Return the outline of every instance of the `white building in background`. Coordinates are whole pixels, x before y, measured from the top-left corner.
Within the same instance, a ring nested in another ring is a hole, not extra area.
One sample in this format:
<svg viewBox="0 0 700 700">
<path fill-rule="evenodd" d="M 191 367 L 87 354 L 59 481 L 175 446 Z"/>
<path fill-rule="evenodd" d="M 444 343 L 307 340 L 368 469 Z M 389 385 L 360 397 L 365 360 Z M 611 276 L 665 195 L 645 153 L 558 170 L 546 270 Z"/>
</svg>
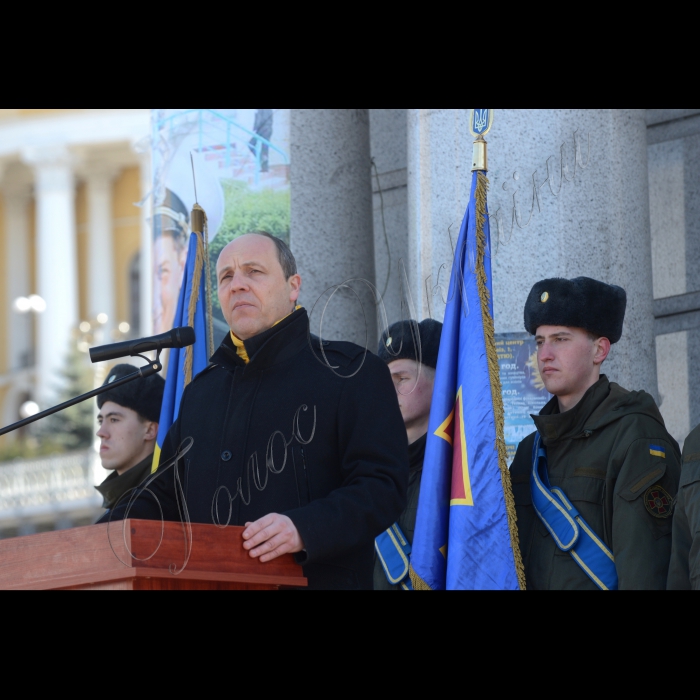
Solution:
<svg viewBox="0 0 700 700">
<path fill-rule="evenodd" d="M 671 434 L 681 443 L 700 416 L 700 110 L 497 110 L 489 140 L 489 207 L 492 214 L 493 272 L 496 333 L 523 331 L 522 310 L 530 286 L 540 278 L 586 275 L 624 286 L 629 294 L 625 330 L 605 367 L 610 379 L 630 389 L 645 389 L 657 398 Z M 19 419 L 19 407 L 30 398 L 45 406 L 52 381 L 79 323 L 106 314 L 101 341 L 107 342 L 120 323 L 130 323 L 132 334 L 150 335 L 151 312 L 150 234 L 146 209 L 135 206 L 150 190 L 149 156 L 150 110 L 0 110 L 0 312 L 0 416 L 4 425 Z M 291 190 L 291 242 L 303 278 L 302 303 L 309 309 L 328 287 L 356 277 L 373 282 L 384 294 L 389 323 L 408 315 L 404 303 L 409 289 L 417 318 L 443 318 L 440 283 L 448 277 L 451 251 L 468 200 L 472 141 L 467 128 L 468 110 L 290 110 Z M 101 466 L 55 460 L 56 477 L 51 487 L 28 487 L 23 475 L 33 474 L 34 484 L 52 482 L 46 464 L 0 466 L 0 534 L 89 522 L 88 488 L 64 486 L 82 470 L 84 483 L 99 481 Z M 365 322 L 357 307 L 342 303 L 328 310 L 323 334 L 364 342 Z M 45 312 L 18 314 L 12 309 L 16 299 L 36 295 L 47 304 Z M 407 286 L 399 271 L 399 260 L 406 265 Z M 494 229 L 500 212 L 501 232 Z"/>
<path fill-rule="evenodd" d="M 150 191 L 150 110 L 86 109 L 0 109 L 0 358 L 0 422 L 5 426 L 20 419 L 20 406 L 32 400 L 42 409 L 52 405 L 58 372 L 63 368 L 69 348 L 81 341 L 110 342 L 113 337 L 150 332 L 150 246 L 141 244 L 148 237 L 147 208 L 136 206 Z M 92 455 L 65 457 L 25 465 L 0 466 L 0 536 L 91 521 L 100 503 L 92 486 L 107 475 Z M 79 331 L 80 322 L 92 324 L 89 333 Z M 17 436 L 0 437 L 1 448 Z"/>
</svg>

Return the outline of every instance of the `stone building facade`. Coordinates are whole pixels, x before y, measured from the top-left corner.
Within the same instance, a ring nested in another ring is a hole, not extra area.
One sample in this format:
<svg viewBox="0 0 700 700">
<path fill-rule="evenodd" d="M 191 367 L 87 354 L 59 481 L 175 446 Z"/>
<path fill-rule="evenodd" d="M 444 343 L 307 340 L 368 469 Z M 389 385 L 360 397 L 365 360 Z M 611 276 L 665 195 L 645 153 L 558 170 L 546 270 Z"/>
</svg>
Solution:
<svg viewBox="0 0 700 700">
<path fill-rule="evenodd" d="M 629 295 L 623 338 L 613 349 L 604 371 L 627 389 L 645 389 L 657 398 L 670 431 L 681 444 L 691 428 L 700 422 L 700 275 L 697 268 L 700 261 L 700 110 L 498 110 L 488 138 L 493 277 L 496 333 L 523 331 L 522 305 L 533 282 L 544 277 L 587 275 L 623 286 Z M 295 110 L 292 114 L 292 239 L 303 273 L 323 270 L 323 281 L 312 288 L 312 298 L 350 277 L 370 275 L 384 297 L 389 322 L 409 315 L 409 295 L 417 316 L 442 318 L 454 244 L 469 197 L 472 140 L 468 130 L 468 110 Z M 358 343 L 365 337 L 355 298 L 348 293 L 340 311 L 324 324 L 324 334 L 341 336 L 347 327 L 355 325 Z M 367 244 L 366 181 L 371 181 L 374 251 Z M 358 241 L 350 271 L 345 253 L 350 241 Z M 399 262 L 405 263 L 406 286 Z"/>
<path fill-rule="evenodd" d="M 495 322 L 497 332 L 523 331 L 522 308 L 531 285 L 542 277 L 587 275 L 624 286 L 629 294 L 624 334 L 605 365 L 610 378 L 631 389 L 644 389 L 656 396 L 671 433 L 681 443 L 700 416 L 700 110 L 497 110 L 488 141 Z M 148 208 L 135 206 L 150 190 L 150 110 L 0 110 L 0 416 L 3 426 L 18 419 L 19 406 L 29 398 L 45 404 L 66 348 L 74 341 L 77 324 L 107 316 L 100 329 L 104 343 L 118 335 L 118 323 L 129 322 L 132 334 L 150 335 L 151 272 Z M 328 338 L 341 337 L 374 346 L 384 323 L 412 316 L 442 318 L 453 250 L 469 194 L 472 141 L 467 125 L 469 110 L 411 109 L 337 110 L 291 110 L 291 241 L 303 277 L 302 304 L 313 310 L 312 327 Z M 15 299 L 33 294 L 45 300 L 46 312 L 19 314 L 12 308 Z M 376 294 L 382 297 L 385 314 L 375 312 Z"/>
</svg>

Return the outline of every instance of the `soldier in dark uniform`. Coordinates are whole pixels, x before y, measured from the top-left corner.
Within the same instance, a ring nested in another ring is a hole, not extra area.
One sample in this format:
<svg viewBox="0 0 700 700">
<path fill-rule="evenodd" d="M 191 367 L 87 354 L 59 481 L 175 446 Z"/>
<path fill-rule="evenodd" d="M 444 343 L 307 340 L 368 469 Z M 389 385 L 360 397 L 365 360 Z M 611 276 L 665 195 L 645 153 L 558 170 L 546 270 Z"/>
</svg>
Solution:
<svg viewBox="0 0 700 700">
<path fill-rule="evenodd" d="M 539 370 L 547 390 L 554 396 L 534 419 L 537 431 L 520 443 L 511 470 L 517 512 L 519 536 L 528 589 L 665 589 L 671 552 L 672 503 L 677 491 L 680 473 L 680 450 L 668 432 L 653 398 L 644 391 L 627 391 L 599 372 L 612 344 L 621 337 L 627 295 L 622 288 L 584 277 L 573 279 L 547 279 L 534 284 L 525 306 L 525 328 L 536 337 Z"/>
<path fill-rule="evenodd" d="M 401 321 L 393 324 L 384 333 L 379 343 L 377 355 L 388 365 L 396 391 L 409 442 L 409 477 L 406 508 L 395 523 L 399 529 L 397 537 L 403 536 L 410 546 L 413 540 L 430 411 L 442 327 L 441 323 L 432 319 L 426 319 L 419 323 L 413 320 Z M 391 583 L 390 577 L 382 563 L 381 552 L 377 551 L 375 555 L 374 590 L 398 590 L 402 588 L 401 582 Z M 380 539 L 374 548 L 382 547 Z M 398 541 L 388 538 L 388 542 Z"/>
<path fill-rule="evenodd" d="M 97 419 L 100 426 L 97 435 L 100 439 L 100 457 L 103 468 L 114 471 L 96 488 L 103 496 L 103 508 L 113 509 L 123 495 L 140 484 L 150 473 L 157 434 L 165 382 L 158 374 L 140 378 L 99 395 L 97 401 L 99 411 Z M 111 369 L 105 381 L 105 385 L 134 372 L 137 368 L 128 364 L 120 364 Z"/>
<path fill-rule="evenodd" d="M 700 590 L 700 424 L 689 434 L 684 443 L 682 459 L 682 468 L 679 489 L 674 511 L 671 560 L 668 578 L 668 589 L 689 589 Z"/>
</svg>

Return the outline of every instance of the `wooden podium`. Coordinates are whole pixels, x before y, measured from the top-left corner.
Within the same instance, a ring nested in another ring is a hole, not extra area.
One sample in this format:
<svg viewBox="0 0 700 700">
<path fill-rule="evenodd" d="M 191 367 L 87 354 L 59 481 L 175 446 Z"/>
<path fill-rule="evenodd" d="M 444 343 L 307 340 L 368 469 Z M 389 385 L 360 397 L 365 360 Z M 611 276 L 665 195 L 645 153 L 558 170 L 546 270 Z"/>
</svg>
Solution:
<svg viewBox="0 0 700 700">
<path fill-rule="evenodd" d="M 301 568 L 290 553 L 266 563 L 251 558 L 243 548 L 242 527 L 229 526 L 223 529 L 208 524 L 191 524 L 191 547 L 186 567 L 181 572 L 187 553 L 186 529 L 181 523 L 140 520 L 126 520 L 9 539 L 0 541 L 0 589 L 150 590 L 265 590 L 308 585 Z"/>
</svg>

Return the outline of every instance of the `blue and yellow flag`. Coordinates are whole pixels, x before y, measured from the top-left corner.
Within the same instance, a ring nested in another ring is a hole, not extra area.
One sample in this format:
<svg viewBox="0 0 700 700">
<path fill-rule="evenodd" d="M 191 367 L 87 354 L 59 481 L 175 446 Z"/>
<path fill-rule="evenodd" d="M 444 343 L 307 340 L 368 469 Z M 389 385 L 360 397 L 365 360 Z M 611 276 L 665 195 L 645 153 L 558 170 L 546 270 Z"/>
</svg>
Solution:
<svg viewBox="0 0 700 700">
<path fill-rule="evenodd" d="M 469 203 L 461 228 L 454 260 L 437 364 L 410 569 L 414 589 L 523 589 L 525 585 L 517 535 L 516 519 L 503 435 L 503 408 L 494 336 L 489 229 L 486 200 L 488 181 L 484 172 L 474 171 Z"/>
<path fill-rule="evenodd" d="M 185 388 L 195 375 L 207 367 L 211 351 L 210 311 L 207 292 L 207 252 L 204 242 L 205 233 L 192 232 L 190 236 L 187 259 L 174 320 L 173 327 L 190 326 L 194 328 L 196 340 L 194 345 L 183 348 L 174 348 L 170 351 L 158 432 L 152 467 L 152 474 L 157 470 L 162 447 L 168 431 L 177 418 L 182 394 Z"/>
</svg>

